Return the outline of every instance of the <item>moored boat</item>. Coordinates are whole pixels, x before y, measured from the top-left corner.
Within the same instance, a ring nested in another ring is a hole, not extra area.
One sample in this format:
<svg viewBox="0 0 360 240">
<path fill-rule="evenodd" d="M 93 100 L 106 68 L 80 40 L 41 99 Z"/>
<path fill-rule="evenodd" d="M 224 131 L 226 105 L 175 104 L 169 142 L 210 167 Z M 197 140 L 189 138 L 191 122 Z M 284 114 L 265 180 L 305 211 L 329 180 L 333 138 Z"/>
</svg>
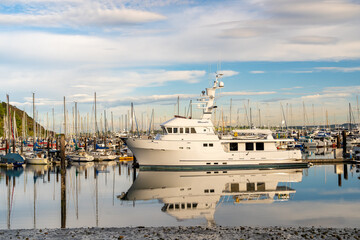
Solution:
<svg viewBox="0 0 360 240">
<path fill-rule="evenodd" d="M 265 167 L 279 167 L 285 165 L 293 165 L 302 164 L 300 150 L 278 150 L 276 146 L 276 141 L 269 131 L 261 137 L 251 138 L 242 138 L 237 135 L 224 135 L 216 133 L 214 126 L 211 120 L 212 112 L 216 107 L 214 104 L 216 90 L 224 87 L 223 82 L 219 81 L 221 74 L 217 74 L 213 87 L 207 89 L 202 94 L 198 102 L 203 110 L 203 115 L 201 119 L 195 119 L 176 116 L 161 125 L 163 133 L 158 135 L 154 138 L 142 138 L 134 136 L 123 139 L 134 155 L 141 168 L 179 169 L 188 168 L 210 168 L 214 167 L 219 168 L 244 167 Z M 256 130 L 250 129 L 249 132 Z"/>
</svg>

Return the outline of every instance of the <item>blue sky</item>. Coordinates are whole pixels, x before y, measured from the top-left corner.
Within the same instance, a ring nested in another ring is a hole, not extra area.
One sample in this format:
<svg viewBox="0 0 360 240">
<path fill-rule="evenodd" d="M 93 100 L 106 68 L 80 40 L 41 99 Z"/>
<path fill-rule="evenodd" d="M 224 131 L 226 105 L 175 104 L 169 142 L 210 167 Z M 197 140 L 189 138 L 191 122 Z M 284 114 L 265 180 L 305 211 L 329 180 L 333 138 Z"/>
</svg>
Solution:
<svg viewBox="0 0 360 240">
<path fill-rule="evenodd" d="M 54 107 L 57 118 L 61 118 L 63 96 L 66 96 L 69 111 L 77 101 L 82 114 L 91 113 L 94 92 L 97 92 L 100 111 L 114 112 L 115 119 L 128 112 L 130 102 L 134 102 L 137 112 L 149 114 L 154 107 L 158 122 L 173 116 L 177 95 L 181 98 L 181 112 L 191 99 L 195 99 L 213 78 L 215 71 L 223 71 L 225 87 L 217 101 L 220 110 L 222 105 L 225 116 L 229 114 L 230 98 L 234 101 L 232 123 L 236 124 L 239 110 L 239 123 L 245 123 L 245 105 L 252 108 L 255 120 L 260 108 L 262 124 L 278 125 L 281 121 L 281 103 L 287 111 L 287 123 L 303 124 L 303 102 L 308 117 L 307 124 L 325 122 L 327 111 L 329 121 L 339 123 L 347 121 L 348 103 L 352 104 L 355 117 L 358 122 L 357 97 L 360 91 L 360 2 L 347 0 L 307 0 L 298 2 L 281 0 L 206 1 L 151 0 L 147 1 L 111 0 L 3 0 L 0 4 L 0 100 L 9 94 L 11 102 L 20 108 L 30 112 L 32 92 L 36 93 L 37 108 L 41 119 Z"/>
</svg>

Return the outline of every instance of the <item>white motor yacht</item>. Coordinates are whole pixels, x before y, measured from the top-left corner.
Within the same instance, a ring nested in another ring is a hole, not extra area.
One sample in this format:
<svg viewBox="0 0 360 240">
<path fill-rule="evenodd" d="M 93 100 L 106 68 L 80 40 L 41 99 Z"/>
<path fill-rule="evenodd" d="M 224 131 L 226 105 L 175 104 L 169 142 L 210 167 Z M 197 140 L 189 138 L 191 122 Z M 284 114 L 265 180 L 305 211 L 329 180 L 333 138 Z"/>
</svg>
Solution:
<svg viewBox="0 0 360 240">
<path fill-rule="evenodd" d="M 211 168 L 252 167 L 256 166 L 261 167 L 278 167 L 283 165 L 296 164 L 302 164 L 300 150 L 278 150 L 276 146 L 277 140 L 275 140 L 269 132 L 261 138 L 243 138 L 237 135 L 228 135 L 222 136 L 215 132 L 214 126 L 211 120 L 212 113 L 215 108 L 214 103 L 216 90 L 224 87 L 223 82 L 219 81 L 221 74 L 217 74 L 213 86 L 202 93 L 198 103 L 203 110 L 203 115 L 201 119 L 195 119 L 176 116 L 161 125 L 163 132 L 152 139 L 146 138 L 133 137 L 123 138 L 129 148 L 133 153 L 140 167 L 175 169 L 192 168 Z"/>
</svg>

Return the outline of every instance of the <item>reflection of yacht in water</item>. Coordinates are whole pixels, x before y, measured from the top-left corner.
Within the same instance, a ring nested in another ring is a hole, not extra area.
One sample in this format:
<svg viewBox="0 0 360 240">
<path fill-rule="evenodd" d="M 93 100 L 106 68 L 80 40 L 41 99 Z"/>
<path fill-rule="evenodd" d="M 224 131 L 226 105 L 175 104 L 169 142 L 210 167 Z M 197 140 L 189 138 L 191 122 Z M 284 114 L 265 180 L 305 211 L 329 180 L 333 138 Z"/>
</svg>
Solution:
<svg viewBox="0 0 360 240">
<path fill-rule="evenodd" d="M 271 203 L 275 201 L 287 201 L 296 191 L 288 187 L 285 183 L 294 182 L 300 182 L 302 179 L 302 169 L 274 169 L 268 170 L 250 169 L 246 170 L 216 171 L 204 172 L 140 171 L 136 180 L 127 193 L 119 197 L 123 200 L 145 200 L 158 199 L 164 204 L 161 210 L 180 220 L 196 218 L 205 218 L 211 226 L 214 222 L 214 216 L 217 204 L 224 202 L 232 202 L 236 204 L 249 203 Z M 280 181 L 286 185 L 278 186 Z"/>
<path fill-rule="evenodd" d="M 201 119 L 195 119 L 184 117 L 176 116 L 161 125 L 164 134 L 159 134 L 153 139 L 135 137 L 123 138 L 127 145 L 133 153 L 141 168 L 165 168 L 169 170 L 178 169 L 187 170 L 183 168 L 199 168 L 203 169 L 214 168 L 228 168 L 232 166 L 251 167 L 261 167 L 264 165 L 280 166 L 301 164 L 301 161 L 295 161 L 302 158 L 300 150 L 278 150 L 276 146 L 277 140 L 272 137 L 270 130 L 260 132 L 253 129 L 248 131 L 262 134 L 261 138 L 256 137 L 247 139 L 240 137 L 237 132 L 227 135 L 218 135 L 211 120 L 213 110 L 218 107 L 214 105 L 215 97 L 215 90 L 223 88 L 224 84 L 218 81 L 222 74 L 217 74 L 213 86 L 204 90 L 197 104 L 203 111 L 203 115 Z M 281 139 L 281 141 L 286 141 L 290 139 Z"/>
</svg>

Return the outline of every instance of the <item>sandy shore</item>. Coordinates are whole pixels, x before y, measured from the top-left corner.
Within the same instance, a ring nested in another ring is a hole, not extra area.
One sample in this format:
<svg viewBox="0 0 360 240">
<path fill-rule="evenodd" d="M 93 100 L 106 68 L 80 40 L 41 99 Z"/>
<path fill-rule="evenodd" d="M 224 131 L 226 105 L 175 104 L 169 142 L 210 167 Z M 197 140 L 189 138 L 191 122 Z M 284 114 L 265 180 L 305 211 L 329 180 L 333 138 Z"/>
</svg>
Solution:
<svg viewBox="0 0 360 240">
<path fill-rule="evenodd" d="M 213 227 L 208 227 L 196 226 L 194 227 L 135 227 L 131 228 L 127 227 L 123 228 L 85 228 L 63 229 L 42 229 L 0 230 L 0 239 L 60 239 L 337 239 L 360 239 L 360 228 L 325 228 L 303 227 L 223 227 L 219 226 Z"/>
</svg>

